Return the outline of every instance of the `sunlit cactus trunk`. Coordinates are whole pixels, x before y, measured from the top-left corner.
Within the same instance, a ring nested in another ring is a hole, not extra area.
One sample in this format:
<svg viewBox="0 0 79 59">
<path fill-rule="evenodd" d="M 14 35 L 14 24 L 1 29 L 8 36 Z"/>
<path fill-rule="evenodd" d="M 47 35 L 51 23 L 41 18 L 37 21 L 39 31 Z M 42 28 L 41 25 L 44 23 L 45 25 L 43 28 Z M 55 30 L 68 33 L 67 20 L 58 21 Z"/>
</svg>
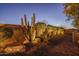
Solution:
<svg viewBox="0 0 79 59">
<path fill-rule="evenodd" d="M 28 27 L 26 16 L 25 14 L 24 17 L 24 29 L 25 35 L 27 35 Z"/>
<path fill-rule="evenodd" d="M 24 15 L 24 21 L 26 29 L 28 29 L 28 27 L 26 15 Z"/>
<path fill-rule="evenodd" d="M 27 42 L 27 38 L 29 41 L 29 32 L 28 34 L 29 30 L 28 32 L 28 26 L 27 22 L 26 15 L 24 15 L 24 20 L 22 17 L 21 20 L 21 24 L 22 28 L 21 28 L 26 40 Z"/>
<path fill-rule="evenodd" d="M 31 41 L 32 43 L 35 39 L 36 35 L 35 24 L 35 14 L 33 14 L 31 24 Z"/>
<path fill-rule="evenodd" d="M 29 42 L 31 39 L 31 30 L 30 32 L 31 28 L 30 30 L 29 20 L 27 26 L 27 31 L 26 35 L 27 35 Z"/>
</svg>

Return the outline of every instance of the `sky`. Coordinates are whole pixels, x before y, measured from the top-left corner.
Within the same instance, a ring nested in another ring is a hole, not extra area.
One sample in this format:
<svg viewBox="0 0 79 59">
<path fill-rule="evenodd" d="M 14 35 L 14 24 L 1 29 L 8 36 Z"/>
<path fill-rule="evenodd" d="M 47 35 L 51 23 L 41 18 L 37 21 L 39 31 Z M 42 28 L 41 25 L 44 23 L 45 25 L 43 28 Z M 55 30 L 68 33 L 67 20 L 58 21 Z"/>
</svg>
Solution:
<svg viewBox="0 0 79 59">
<path fill-rule="evenodd" d="M 36 16 L 36 22 L 41 21 L 46 22 L 48 24 L 57 26 L 72 27 L 71 24 L 71 22 L 70 21 L 66 21 L 67 18 L 65 14 L 63 13 L 64 7 L 62 3 L 47 3 L 49 4 L 43 3 L 44 4 L 39 3 L 35 4 L 36 3 L 24 3 L 26 4 L 22 3 L 18 3 L 14 4 L 15 3 L 8 3 L 10 4 L 6 3 L 2 4 L 0 2 L 0 24 L 20 24 L 20 20 L 22 16 L 23 17 L 25 13 L 26 15 L 28 20 L 31 21 L 31 18 L 34 12 Z"/>
</svg>

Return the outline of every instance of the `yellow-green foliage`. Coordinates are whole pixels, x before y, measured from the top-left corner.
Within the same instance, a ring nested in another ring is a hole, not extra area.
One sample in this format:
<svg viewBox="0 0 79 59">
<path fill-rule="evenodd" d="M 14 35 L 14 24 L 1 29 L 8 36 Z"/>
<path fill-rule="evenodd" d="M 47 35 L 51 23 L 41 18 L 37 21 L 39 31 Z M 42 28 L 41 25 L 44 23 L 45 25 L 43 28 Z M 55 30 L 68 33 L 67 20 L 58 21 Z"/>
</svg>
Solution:
<svg viewBox="0 0 79 59">
<path fill-rule="evenodd" d="M 51 25 L 46 25 L 45 23 L 39 22 L 37 23 L 36 24 L 36 35 L 37 37 L 41 37 L 41 38 L 45 39 L 58 38 L 63 36 L 64 34 L 64 28 L 60 27 L 53 26 Z"/>
<path fill-rule="evenodd" d="M 36 36 L 39 37 L 42 35 L 43 35 L 44 31 L 45 33 L 46 28 L 46 24 L 42 22 L 37 22 L 39 23 L 36 23 L 35 27 L 36 25 Z"/>
<path fill-rule="evenodd" d="M 31 32 L 31 36 L 30 36 L 32 41 L 34 41 L 36 36 L 36 30 L 34 30 Z"/>
<path fill-rule="evenodd" d="M 48 25 L 47 28 L 48 35 L 51 39 L 52 38 L 58 37 L 64 35 L 64 29 L 60 27 L 56 27 L 51 25 Z"/>
<path fill-rule="evenodd" d="M 60 37 L 64 35 L 64 29 L 60 27 L 58 27 L 57 30 L 57 35 Z"/>
<path fill-rule="evenodd" d="M 56 28 L 54 26 L 50 25 L 47 26 L 47 30 L 48 34 L 47 32 L 49 38 L 53 38 L 54 35 L 55 37 L 56 33 Z"/>
</svg>

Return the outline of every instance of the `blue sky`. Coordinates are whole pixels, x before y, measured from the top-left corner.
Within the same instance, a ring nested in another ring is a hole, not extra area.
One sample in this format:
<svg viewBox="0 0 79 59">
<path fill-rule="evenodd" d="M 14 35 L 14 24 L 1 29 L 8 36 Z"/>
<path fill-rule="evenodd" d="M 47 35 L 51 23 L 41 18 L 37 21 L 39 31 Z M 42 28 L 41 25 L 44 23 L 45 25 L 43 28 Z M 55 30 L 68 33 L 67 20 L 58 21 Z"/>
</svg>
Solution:
<svg viewBox="0 0 79 59">
<path fill-rule="evenodd" d="M 31 20 L 32 14 L 35 13 L 36 15 L 36 22 L 40 21 L 44 21 L 49 24 L 54 25 L 55 25 L 58 26 L 56 25 L 71 27 L 71 22 L 69 21 L 67 22 L 65 21 L 67 18 L 63 12 L 64 9 L 63 4 L 59 3 L 45 4 L 39 4 L 41 3 L 37 4 L 27 4 L 29 3 L 23 4 L 24 3 L 20 4 L 16 3 L 18 4 L 12 4 L 14 3 L 10 4 L 12 3 L 8 4 L 0 4 L 0 23 L 1 23 L 5 24 L 3 23 L 10 24 L 20 24 L 20 18 L 23 17 L 24 14 L 28 15 L 27 16 L 27 18 L 30 22 Z"/>
</svg>

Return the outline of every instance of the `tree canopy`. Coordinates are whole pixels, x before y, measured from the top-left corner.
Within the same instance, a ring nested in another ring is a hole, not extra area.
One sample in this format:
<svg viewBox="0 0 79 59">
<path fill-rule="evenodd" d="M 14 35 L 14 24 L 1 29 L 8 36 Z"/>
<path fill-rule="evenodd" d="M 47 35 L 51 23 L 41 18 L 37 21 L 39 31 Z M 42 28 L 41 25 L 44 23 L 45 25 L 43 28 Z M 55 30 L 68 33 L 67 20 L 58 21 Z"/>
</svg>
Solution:
<svg viewBox="0 0 79 59">
<path fill-rule="evenodd" d="M 64 5 L 64 12 L 68 18 L 68 20 L 72 20 L 72 22 L 73 26 L 79 29 L 79 4 L 75 3 L 67 3 L 65 4 Z"/>
</svg>

